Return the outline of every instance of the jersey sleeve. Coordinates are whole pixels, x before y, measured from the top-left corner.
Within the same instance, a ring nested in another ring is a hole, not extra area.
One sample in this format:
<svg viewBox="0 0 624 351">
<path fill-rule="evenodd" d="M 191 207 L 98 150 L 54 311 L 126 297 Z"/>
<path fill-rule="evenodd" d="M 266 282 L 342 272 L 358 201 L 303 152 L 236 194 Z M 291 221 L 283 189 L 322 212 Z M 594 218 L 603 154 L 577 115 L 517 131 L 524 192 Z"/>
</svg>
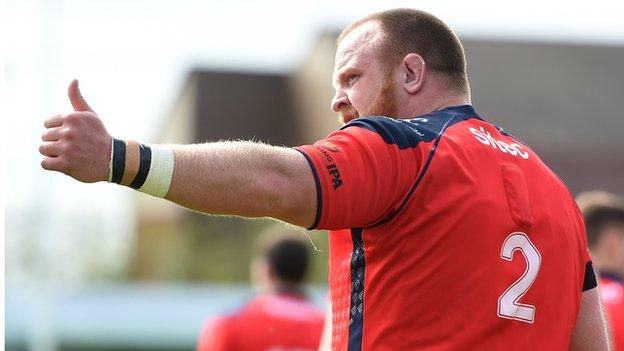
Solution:
<svg viewBox="0 0 624 351">
<path fill-rule="evenodd" d="M 317 212 L 314 224 L 308 229 L 337 229 L 366 227 L 374 224 L 390 214 L 399 207 L 413 185 L 422 163 L 423 151 L 419 146 L 420 139 L 408 126 L 398 121 L 383 117 L 360 118 L 312 145 L 302 146 L 295 148 L 306 156 L 314 175 L 317 189 Z"/>
</svg>

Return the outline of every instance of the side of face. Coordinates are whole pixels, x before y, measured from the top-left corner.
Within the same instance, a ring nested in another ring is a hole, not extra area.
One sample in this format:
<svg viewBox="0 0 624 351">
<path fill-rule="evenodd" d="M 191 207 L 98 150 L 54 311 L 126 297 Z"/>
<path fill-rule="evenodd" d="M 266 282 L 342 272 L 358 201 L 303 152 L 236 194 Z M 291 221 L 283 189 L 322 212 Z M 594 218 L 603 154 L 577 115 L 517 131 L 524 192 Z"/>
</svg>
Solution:
<svg viewBox="0 0 624 351">
<path fill-rule="evenodd" d="M 614 262 L 614 266 L 619 268 L 617 273 L 624 276 L 624 226 L 615 226 L 610 228 L 607 234 L 612 238 L 610 243 L 613 247 L 611 249 Z"/>
<path fill-rule="evenodd" d="M 618 225 L 615 225 L 605 228 L 595 249 L 591 250 L 593 255 L 600 263 L 599 269 L 605 269 L 624 276 L 624 226 Z"/>
<path fill-rule="evenodd" d="M 346 123 L 355 118 L 370 114 L 371 108 L 379 109 L 377 98 L 387 79 L 380 57 L 379 46 L 381 39 L 381 28 L 377 22 L 368 22 L 357 27 L 351 32 L 339 43 L 336 53 L 333 77 L 333 84 L 336 92 L 332 100 L 331 109 L 339 114 L 339 119 L 342 123 Z"/>
<path fill-rule="evenodd" d="M 274 285 L 271 271 L 270 266 L 264 257 L 257 257 L 253 259 L 250 269 L 252 283 L 255 289 L 259 293 L 264 293 L 270 291 Z"/>
</svg>

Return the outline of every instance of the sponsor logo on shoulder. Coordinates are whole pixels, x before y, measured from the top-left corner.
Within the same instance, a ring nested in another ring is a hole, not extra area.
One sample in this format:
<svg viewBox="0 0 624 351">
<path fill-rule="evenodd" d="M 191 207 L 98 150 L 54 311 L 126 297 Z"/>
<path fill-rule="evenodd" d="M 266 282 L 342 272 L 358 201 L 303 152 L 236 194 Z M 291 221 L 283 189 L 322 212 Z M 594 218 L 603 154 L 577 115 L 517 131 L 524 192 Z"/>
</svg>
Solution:
<svg viewBox="0 0 624 351">
<path fill-rule="evenodd" d="M 340 150 L 332 144 L 326 143 L 319 143 L 316 148 L 323 156 L 328 164 L 326 167 L 330 176 L 331 176 L 333 184 L 333 189 L 335 190 L 343 184 L 339 170 L 333 158 L 329 152 L 330 148 L 328 148 L 326 144 L 328 144 L 338 152 Z"/>
<path fill-rule="evenodd" d="M 336 189 L 343 184 L 343 182 L 340 176 L 340 172 L 335 164 L 332 164 L 327 166 L 328 172 L 332 177 L 334 191 Z"/>
<path fill-rule="evenodd" d="M 523 147 L 519 144 L 515 143 L 509 143 L 499 140 L 494 139 L 489 132 L 482 127 L 477 128 L 470 127 L 469 130 L 479 142 L 496 150 L 498 150 L 504 153 L 507 153 L 513 156 L 518 156 L 524 159 L 529 159 L 529 152 L 523 151 Z"/>
</svg>

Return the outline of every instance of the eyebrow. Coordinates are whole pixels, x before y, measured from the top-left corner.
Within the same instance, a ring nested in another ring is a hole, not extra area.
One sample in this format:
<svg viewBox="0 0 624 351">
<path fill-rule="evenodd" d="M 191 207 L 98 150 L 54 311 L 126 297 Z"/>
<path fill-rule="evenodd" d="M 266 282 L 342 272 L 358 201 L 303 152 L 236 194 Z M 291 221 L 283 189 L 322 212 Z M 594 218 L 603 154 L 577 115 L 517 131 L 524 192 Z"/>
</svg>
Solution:
<svg viewBox="0 0 624 351">
<path fill-rule="evenodd" d="M 343 81 L 345 76 L 350 72 L 357 69 L 357 68 L 352 65 L 348 65 L 350 66 L 343 67 L 339 70 L 336 73 L 332 78 L 332 84 L 335 88 L 340 85 L 341 81 Z"/>
</svg>

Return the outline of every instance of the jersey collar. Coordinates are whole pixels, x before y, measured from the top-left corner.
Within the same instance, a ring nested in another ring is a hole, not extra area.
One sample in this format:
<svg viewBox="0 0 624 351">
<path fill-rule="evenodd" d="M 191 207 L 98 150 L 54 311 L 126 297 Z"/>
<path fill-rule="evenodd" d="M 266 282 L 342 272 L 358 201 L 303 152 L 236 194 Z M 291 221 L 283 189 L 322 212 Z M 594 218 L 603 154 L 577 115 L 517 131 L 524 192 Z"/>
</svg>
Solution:
<svg viewBox="0 0 624 351">
<path fill-rule="evenodd" d="M 421 116 L 415 117 L 417 118 L 427 116 L 431 116 L 439 114 L 448 114 L 461 116 L 468 117 L 473 117 L 482 120 L 482 118 L 478 115 L 473 106 L 467 104 L 465 105 L 449 106 L 439 110 L 434 111 L 430 113 Z"/>
</svg>

